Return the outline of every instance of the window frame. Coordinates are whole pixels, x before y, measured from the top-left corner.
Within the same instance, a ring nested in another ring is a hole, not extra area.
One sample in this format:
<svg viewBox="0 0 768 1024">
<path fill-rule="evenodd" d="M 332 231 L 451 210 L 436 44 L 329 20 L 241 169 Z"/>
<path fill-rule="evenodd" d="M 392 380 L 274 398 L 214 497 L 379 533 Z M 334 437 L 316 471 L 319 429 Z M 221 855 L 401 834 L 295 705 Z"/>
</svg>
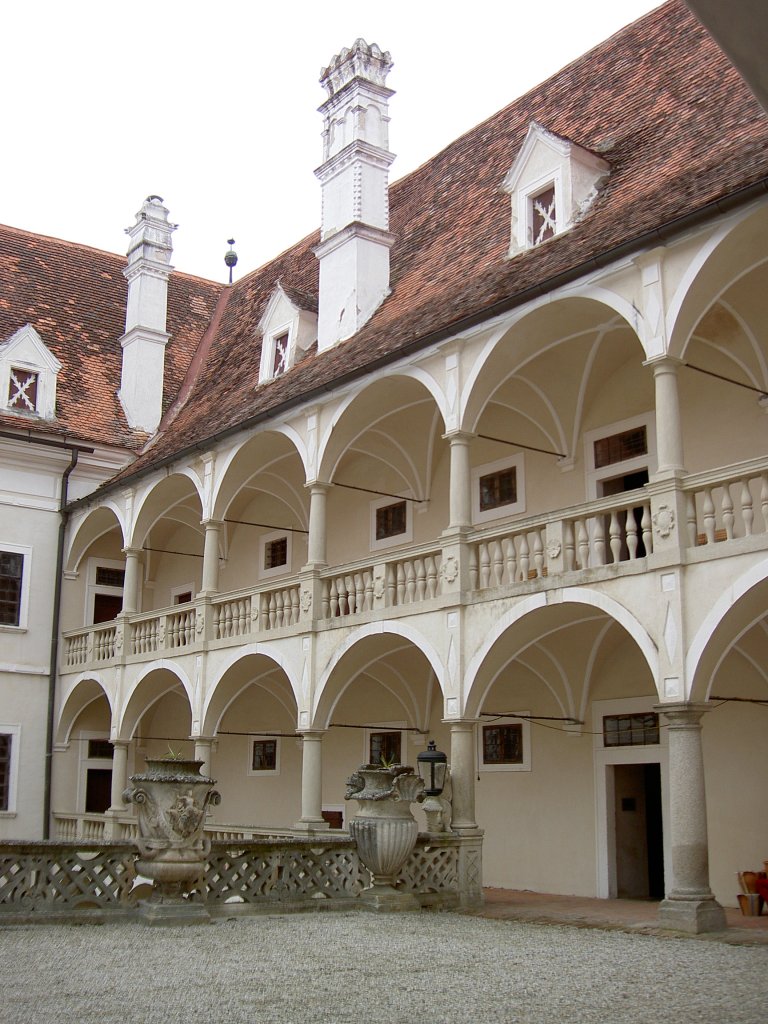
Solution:
<svg viewBox="0 0 768 1024">
<path fill-rule="evenodd" d="M 525 474 L 524 470 L 525 466 L 524 453 L 520 452 L 514 455 L 475 467 L 471 471 L 471 487 L 472 523 L 477 525 L 520 514 L 526 511 Z M 485 476 L 501 472 L 510 468 L 514 468 L 516 472 L 516 480 L 517 500 L 512 503 L 500 505 L 495 508 L 481 511 L 480 506 L 480 479 Z"/>
<path fill-rule="evenodd" d="M 601 497 L 600 486 L 603 482 L 646 469 L 650 477 L 656 472 L 657 460 L 655 417 L 652 410 L 629 418 L 602 426 L 584 433 L 585 468 L 588 500 L 596 500 Z M 594 442 L 644 426 L 646 430 L 647 450 L 646 454 L 598 468 L 595 467 Z"/>
<path fill-rule="evenodd" d="M 276 736 L 271 736 L 256 733 L 248 735 L 247 750 L 247 760 L 246 773 L 248 777 L 255 778 L 267 778 L 279 776 L 281 768 L 281 738 Z M 275 742 L 275 769 L 255 769 L 252 767 L 253 763 L 253 745 L 257 742 Z"/>
<path fill-rule="evenodd" d="M 0 723 L 0 734 L 10 736 L 11 740 L 10 749 L 7 808 L 0 807 L 0 818 L 11 818 L 17 815 L 17 806 L 20 752 L 20 743 L 22 727 L 18 724 L 12 724 Z"/>
<path fill-rule="evenodd" d="M 90 556 L 87 561 L 87 580 L 85 602 L 85 625 L 94 625 L 95 599 L 97 594 L 114 597 L 123 597 L 125 587 L 114 587 L 103 584 L 96 584 L 97 568 L 126 570 L 126 562 L 114 559 L 103 558 L 96 556 Z"/>
<path fill-rule="evenodd" d="M 292 573 L 292 531 L 274 531 L 273 532 L 261 535 L 259 539 L 259 577 L 263 579 L 286 575 Z M 268 569 L 264 567 L 267 544 L 281 539 L 286 539 L 286 564 L 273 567 Z"/>
<path fill-rule="evenodd" d="M 175 607 L 180 604 L 189 603 L 180 601 L 177 599 L 187 593 L 191 594 L 189 602 L 193 602 L 196 597 L 196 588 L 194 583 L 189 583 L 175 586 L 170 588 L 171 605 Z"/>
<path fill-rule="evenodd" d="M 413 537 L 413 516 L 412 501 L 408 500 L 410 495 L 389 496 L 376 499 L 370 502 L 369 510 L 370 524 L 370 551 L 382 550 L 406 544 L 412 543 Z M 380 539 L 376 539 L 376 514 L 379 509 L 394 505 L 405 502 L 406 529 L 402 532 L 390 537 Z"/>
<path fill-rule="evenodd" d="M 551 238 L 556 238 L 564 229 L 564 219 L 562 213 L 562 205 L 563 189 L 562 172 L 559 167 L 555 167 L 520 189 L 517 194 L 518 207 L 517 212 L 518 224 L 524 225 L 524 230 L 517 233 L 523 240 L 522 249 L 534 249 L 552 239 L 546 239 L 536 244 L 533 239 L 533 203 L 536 198 L 551 187 L 554 191 L 555 213 L 555 230 Z"/>
<path fill-rule="evenodd" d="M 81 730 L 76 738 L 80 741 L 77 803 L 78 813 L 98 813 L 85 811 L 86 806 L 88 775 L 88 770 L 104 770 L 109 769 L 114 772 L 114 757 L 107 758 L 103 757 L 89 757 L 89 741 L 96 740 L 111 742 L 109 731 L 101 730 Z"/>
<path fill-rule="evenodd" d="M 492 720 L 485 719 L 478 722 L 476 726 L 476 747 L 478 771 L 485 772 L 528 772 L 532 771 L 531 760 L 531 734 L 530 721 L 528 717 L 515 717 L 515 715 L 524 716 L 530 716 L 530 711 L 519 711 L 514 715 L 502 717 Z M 506 764 L 486 763 L 484 758 L 483 727 L 507 726 L 506 725 L 521 726 L 521 735 L 523 752 L 522 761 L 517 764 Z"/>
<path fill-rule="evenodd" d="M 18 633 L 27 631 L 30 595 L 30 583 L 32 567 L 32 547 L 28 545 L 21 545 L 10 543 L 0 542 L 0 551 L 11 554 L 22 554 L 21 586 L 19 598 L 18 624 L 6 624 L 0 623 L 0 632 L 9 632 Z"/>
<path fill-rule="evenodd" d="M 365 745 L 363 755 L 363 760 L 366 765 L 372 763 L 371 758 L 371 738 L 372 734 L 381 733 L 395 733 L 400 735 L 401 761 L 398 763 L 407 764 L 408 762 L 407 743 L 408 733 L 405 722 L 400 721 L 396 722 L 388 722 L 371 725 L 365 729 Z"/>
<path fill-rule="evenodd" d="M 290 320 L 270 330 L 263 338 L 259 378 L 259 382 L 262 383 L 279 378 L 289 371 L 292 367 L 294 359 L 294 337 L 295 333 L 294 322 Z M 281 373 L 274 373 L 274 366 L 277 341 L 284 336 L 287 336 L 285 367 Z"/>
</svg>

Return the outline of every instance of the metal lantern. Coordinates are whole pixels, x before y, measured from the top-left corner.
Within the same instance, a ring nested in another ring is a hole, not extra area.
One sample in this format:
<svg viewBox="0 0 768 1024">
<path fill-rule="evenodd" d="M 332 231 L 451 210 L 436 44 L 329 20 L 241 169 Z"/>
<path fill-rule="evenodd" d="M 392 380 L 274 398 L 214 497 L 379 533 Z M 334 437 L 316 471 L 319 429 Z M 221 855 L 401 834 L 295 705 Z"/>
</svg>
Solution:
<svg viewBox="0 0 768 1024">
<path fill-rule="evenodd" d="M 447 757 L 445 753 L 436 749 L 435 741 L 430 740 L 426 751 L 419 753 L 417 757 L 417 770 L 425 785 L 425 795 L 435 797 L 442 794 L 445 784 L 447 765 Z"/>
</svg>

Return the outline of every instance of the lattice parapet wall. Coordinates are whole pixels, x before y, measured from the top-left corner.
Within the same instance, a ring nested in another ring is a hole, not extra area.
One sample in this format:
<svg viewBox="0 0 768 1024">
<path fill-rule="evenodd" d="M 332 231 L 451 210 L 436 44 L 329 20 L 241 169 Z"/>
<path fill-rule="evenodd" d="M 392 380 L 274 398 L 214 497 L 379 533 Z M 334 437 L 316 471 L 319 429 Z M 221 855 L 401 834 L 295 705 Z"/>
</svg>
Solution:
<svg viewBox="0 0 768 1024">
<path fill-rule="evenodd" d="M 371 877 L 360 861 L 353 841 L 345 837 L 325 839 L 309 839 L 233 842 L 213 842 L 202 881 L 204 891 L 190 894 L 216 913 L 232 907 L 244 912 L 269 907 L 318 909 L 329 902 L 352 907 Z M 0 844 L 0 918 L 18 917 L 27 920 L 88 911 L 90 916 L 106 917 L 115 912 L 130 914 L 135 910 L 138 896 L 147 896 L 146 881 L 135 873 L 136 846 L 123 842 L 107 843 L 11 842 Z M 425 905 L 468 906 L 481 901 L 481 838 L 447 835 L 436 837 L 421 836 L 402 873 L 401 887 L 417 895 Z"/>
</svg>

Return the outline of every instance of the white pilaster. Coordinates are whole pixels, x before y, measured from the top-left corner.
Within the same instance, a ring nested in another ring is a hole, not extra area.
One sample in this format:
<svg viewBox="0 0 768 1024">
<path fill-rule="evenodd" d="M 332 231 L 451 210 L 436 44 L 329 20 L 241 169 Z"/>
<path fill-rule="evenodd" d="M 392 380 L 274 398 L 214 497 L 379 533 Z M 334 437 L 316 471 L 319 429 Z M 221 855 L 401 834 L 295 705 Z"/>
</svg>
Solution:
<svg viewBox="0 0 768 1024">
<path fill-rule="evenodd" d="M 203 523 L 205 530 L 202 578 L 202 589 L 199 596 L 207 596 L 217 594 L 219 586 L 219 537 L 222 523 L 215 520 L 208 520 Z"/>
<path fill-rule="evenodd" d="M 142 568 L 141 557 L 142 553 L 140 548 L 125 548 L 126 565 L 124 581 L 122 614 L 131 614 L 138 611 L 140 585 Z"/>
<path fill-rule="evenodd" d="M 305 731 L 302 735 L 302 815 L 295 827 L 302 830 L 319 830 L 329 828 L 328 823 L 322 818 L 322 731 Z"/>
<path fill-rule="evenodd" d="M 476 770 L 474 741 L 475 727 L 473 722 L 465 721 L 451 721 L 451 746 L 450 757 L 452 792 L 452 830 L 460 833 L 477 832 L 478 828 L 475 816 L 475 802 L 474 779 Z"/>
</svg>

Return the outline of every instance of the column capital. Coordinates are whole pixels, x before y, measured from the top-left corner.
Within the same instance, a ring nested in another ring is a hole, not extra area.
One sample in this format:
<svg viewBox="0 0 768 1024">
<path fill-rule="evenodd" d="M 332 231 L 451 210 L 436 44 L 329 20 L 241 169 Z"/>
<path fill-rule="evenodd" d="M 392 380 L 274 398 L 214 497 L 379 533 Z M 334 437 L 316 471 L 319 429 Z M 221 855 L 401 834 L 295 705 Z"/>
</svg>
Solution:
<svg viewBox="0 0 768 1024">
<path fill-rule="evenodd" d="M 328 731 L 327 729 L 315 728 L 297 728 L 296 733 L 300 738 L 305 739 L 320 741 Z"/>
<path fill-rule="evenodd" d="M 310 492 L 316 491 L 322 493 L 327 493 L 332 488 L 333 483 L 329 481 L 324 481 L 317 479 L 307 480 L 304 485 L 306 489 L 310 490 Z"/>
<path fill-rule="evenodd" d="M 225 521 L 211 516 L 203 519 L 201 519 L 201 526 L 206 528 L 210 527 L 213 528 L 218 529 L 225 525 Z"/>
<path fill-rule="evenodd" d="M 666 704 L 658 704 L 653 707 L 656 712 L 665 716 L 668 721 L 668 728 L 673 729 L 700 728 L 701 720 L 704 714 L 712 708 L 711 704 L 703 702 L 677 702 Z"/>
<path fill-rule="evenodd" d="M 452 444 L 455 442 L 459 444 L 468 444 L 475 439 L 476 435 L 474 432 L 460 429 L 448 431 L 442 435 L 442 438 L 447 440 Z"/>
<path fill-rule="evenodd" d="M 643 362 L 642 366 L 647 366 L 652 368 L 654 372 L 676 372 L 679 367 L 685 365 L 684 359 L 667 353 L 663 353 L 651 357 Z"/>
<path fill-rule="evenodd" d="M 127 545 L 122 548 L 122 553 L 127 557 L 133 557 L 137 558 L 141 556 L 143 552 L 143 547 L 139 546 Z"/>
</svg>

